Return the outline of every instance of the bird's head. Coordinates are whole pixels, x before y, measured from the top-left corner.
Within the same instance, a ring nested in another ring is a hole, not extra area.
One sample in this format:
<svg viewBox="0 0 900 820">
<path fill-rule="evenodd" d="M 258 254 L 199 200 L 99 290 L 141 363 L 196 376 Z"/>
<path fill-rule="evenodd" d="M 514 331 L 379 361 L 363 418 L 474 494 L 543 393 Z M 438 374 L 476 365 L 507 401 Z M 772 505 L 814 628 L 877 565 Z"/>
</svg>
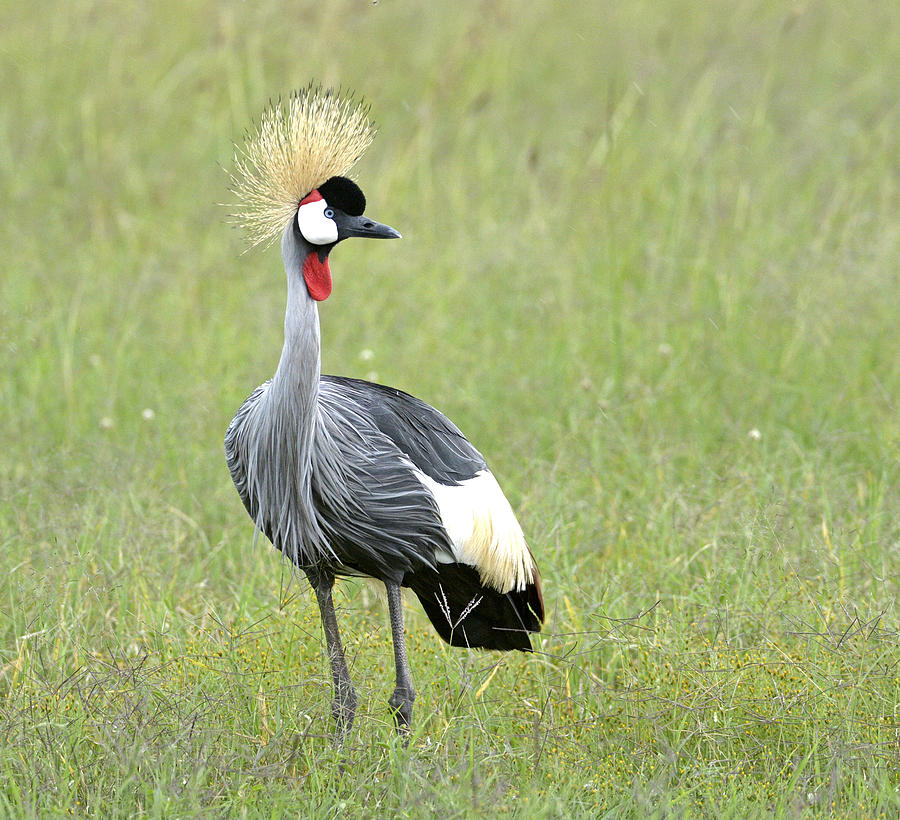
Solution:
<svg viewBox="0 0 900 820">
<path fill-rule="evenodd" d="M 292 239 L 301 245 L 302 273 L 310 296 L 320 302 L 331 294 L 332 283 L 328 260 L 328 254 L 337 243 L 351 237 L 378 238 L 400 238 L 399 232 L 388 226 L 374 221 L 363 215 L 366 203 L 364 193 L 351 179 L 335 175 L 303 198 L 299 204 L 292 228 Z"/>
<path fill-rule="evenodd" d="M 337 243 L 349 237 L 399 238 L 400 234 L 391 228 L 364 217 L 365 197 L 357 185 L 345 176 L 369 145 L 375 133 L 368 116 L 368 107 L 349 96 L 342 98 L 333 91 L 313 85 L 292 94 L 285 103 L 277 100 L 265 110 L 255 131 L 248 133 L 244 146 L 237 151 L 231 189 L 238 197 L 235 221 L 246 230 L 252 245 L 269 242 L 280 233 L 286 267 L 299 262 L 311 298 L 321 301 L 330 295 L 332 285 L 327 256 Z"/>
</svg>

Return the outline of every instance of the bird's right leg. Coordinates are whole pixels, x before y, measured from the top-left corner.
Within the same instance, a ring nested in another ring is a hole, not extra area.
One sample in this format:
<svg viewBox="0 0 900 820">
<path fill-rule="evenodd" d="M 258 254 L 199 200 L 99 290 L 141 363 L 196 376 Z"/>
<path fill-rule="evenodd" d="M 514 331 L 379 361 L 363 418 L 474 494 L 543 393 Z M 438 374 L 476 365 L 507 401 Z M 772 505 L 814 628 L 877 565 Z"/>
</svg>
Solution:
<svg viewBox="0 0 900 820">
<path fill-rule="evenodd" d="M 408 740 L 415 696 L 406 649 L 403 618 L 401 590 L 398 584 L 386 582 L 386 586 L 395 659 L 396 677 L 396 687 L 389 700 L 389 704 L 393 712 L 397 731 Z"/>
<path fill-rule="evenodd" d="M 339 632 L 332 596 L 332 590 L 334 583 L 334 574 L 324 570 L 307 570 L 306 573 L 315 592 L 319 606 L 330 662 L 333 680 L 334 696 L 332 711 L 336 724 L 335 743 L 339 745 L 348 735 L 352 726 L 358 701 L 357 695 L 351 680 Z"/>
</svg>

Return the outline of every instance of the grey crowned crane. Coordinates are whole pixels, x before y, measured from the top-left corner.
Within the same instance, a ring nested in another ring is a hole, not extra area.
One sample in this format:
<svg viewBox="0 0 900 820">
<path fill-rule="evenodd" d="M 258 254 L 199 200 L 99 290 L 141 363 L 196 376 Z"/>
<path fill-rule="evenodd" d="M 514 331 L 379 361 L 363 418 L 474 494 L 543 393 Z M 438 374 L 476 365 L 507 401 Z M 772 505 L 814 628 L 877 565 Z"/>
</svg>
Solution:
<svg viewBox="0 0 900 820">
<path fill-rule="evenodd" d="M 320 374 L 320 332 L 317 305 L 333 291 L 328 255 L 339 242 L 351 237 L 400 238 L 395 230 L 364 217 L 365 196 L 346 175 L 375 136 L 365 107 L 312 85 L 269 107 L 237 157 L 232 188 L 239 198 L 237 218 L 255 244 L 280 236 L 287 286 L 284 347 L 274 376 L 255 390 L 241 406 L 227 430 L 224 444 L 228 466 L 241 500 L 258 529 L 309 578 L 320 608 L 334 686 L 333 713 L 340 742 L 352 727 L 357 700 L 342 647 L 332 599 L 335 576 L 367 576 L 385 583 L 396 665 L 396 687 L 389 701 L 398 731 L 408 733 L 415 695 L 408 663 L 401 605 L 401 587 L 412 589 L 439 635 L 454 647 L 531 651 L 529 633 L 540 631 L 544 613 L 538 569 L 511 508 L 481 454 L 442 413 L 400 390 L 364 381 Z"/>
</svg>

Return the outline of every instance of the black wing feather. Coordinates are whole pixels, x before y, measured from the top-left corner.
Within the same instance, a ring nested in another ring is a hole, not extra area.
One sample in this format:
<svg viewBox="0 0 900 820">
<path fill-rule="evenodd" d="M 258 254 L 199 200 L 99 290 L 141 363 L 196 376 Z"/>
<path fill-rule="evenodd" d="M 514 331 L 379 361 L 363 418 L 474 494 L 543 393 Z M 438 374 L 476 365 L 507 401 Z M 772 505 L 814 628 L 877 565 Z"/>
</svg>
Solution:
<svg viewBox="0 0 900 820">
<path fill-rule="evenodd" d="M 447 417 L 426 403 L 400 390 L 375 383 L 346 377 L 323 375 L 321 379 L 322 388 L 345 394 L 366 410 L 371 420 L 409 459 L 417 468 L 434 480 L 445 485 L 456 485 L 476 475 L 487 468 L 485 460 L 462 433 Z"/>
</svg>

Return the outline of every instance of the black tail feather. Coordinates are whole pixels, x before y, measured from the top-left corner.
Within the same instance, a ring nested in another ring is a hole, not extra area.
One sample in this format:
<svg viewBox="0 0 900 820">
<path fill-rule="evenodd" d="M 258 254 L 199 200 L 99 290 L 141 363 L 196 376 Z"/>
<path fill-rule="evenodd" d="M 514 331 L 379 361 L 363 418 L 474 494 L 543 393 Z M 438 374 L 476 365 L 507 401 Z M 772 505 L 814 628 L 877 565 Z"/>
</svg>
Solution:
<svg viewBox="0 0 900 820">
<path fill-rule="evenodd" d="M 414 591 L 439 635 L 452 646 L 490 649 L 532 651 L 529 633 L 540 631 L 544 613 L 538 578 L 524 590 L 501 593 L 482 584 L 477 569 L 463 564 L 439 564 L 438 571 L 424 568 L 406 575 L 403 583 Z"/>
</svg>

